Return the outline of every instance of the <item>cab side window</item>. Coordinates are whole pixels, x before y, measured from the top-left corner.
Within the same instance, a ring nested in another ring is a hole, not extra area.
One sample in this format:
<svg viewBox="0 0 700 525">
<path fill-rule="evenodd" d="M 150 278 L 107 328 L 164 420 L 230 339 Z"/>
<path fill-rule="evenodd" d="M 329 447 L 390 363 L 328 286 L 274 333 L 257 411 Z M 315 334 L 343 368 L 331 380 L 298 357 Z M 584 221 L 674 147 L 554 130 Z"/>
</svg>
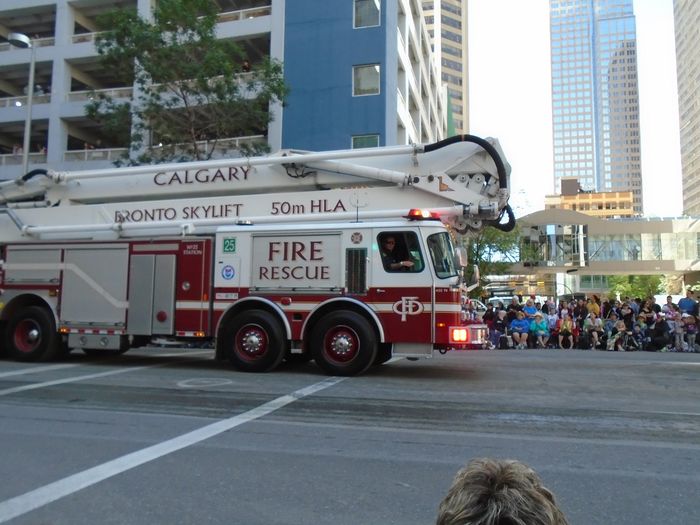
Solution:
<svg viewBox="0 0 700 525">
<path fill-rule="evenodd" d="M 384 232 L 378 235 L 377 240 L 380 254 L 384 268 L 388 272 L 421 272 L 424 268 L 424 263 L 417 236 L 414 232 Z"/>
</svg>

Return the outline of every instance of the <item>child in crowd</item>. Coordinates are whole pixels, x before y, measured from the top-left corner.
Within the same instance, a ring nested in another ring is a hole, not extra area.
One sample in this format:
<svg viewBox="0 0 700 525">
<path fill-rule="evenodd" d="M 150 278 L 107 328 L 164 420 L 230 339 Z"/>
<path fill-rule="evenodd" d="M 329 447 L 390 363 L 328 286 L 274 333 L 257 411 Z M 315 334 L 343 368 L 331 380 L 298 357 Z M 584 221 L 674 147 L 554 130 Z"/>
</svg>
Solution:
<svg viewBox="0 0 700 525">
<path fill-rule="evenodd" d="M 637 345 L 640 349 L 644 349 L 648 342 L 648 327 L 646 323 L 646 315 L 640 314 L 637 318 L 637 320 L 632 327 L 633 337 Z"/>
<path fill-rule="evenodd" d="M 682 348 L 683 338 L 683 328 L 681 320 L 681 314 L 680 310 L 677 305 L 673 304 L 669 306 L 665 305 L 666 309 L 665 314 L 667 323 L 669 327 L 669 332 L 673 335 L 675 340 L 676 328 L 680 329 L 681 338 L 680 339 L 680 345 Z M 672 346 L 676 347 L 675 345 Z"/>
<path fill-rule="evenodd" d="M 698 329 L 697 322 L 695 316 L 691 315 L 687 315 L 682 319 L 688 346 L 688 352 L 696 352 L 695 342 Z"/>
<path fill-rule="evenodd" d="M 675 319 L 673 323 L 668 322 L 671 328 L 671 332 L 673 335 L 674 339 L 672 351 L 680 352 L 684 351 L 685 337 L 685 324 L 682 317 L 681 318 L 680 313 L 678 319 Z M 689 346 L 685 347 L 689 349 Z"/>
</svg>

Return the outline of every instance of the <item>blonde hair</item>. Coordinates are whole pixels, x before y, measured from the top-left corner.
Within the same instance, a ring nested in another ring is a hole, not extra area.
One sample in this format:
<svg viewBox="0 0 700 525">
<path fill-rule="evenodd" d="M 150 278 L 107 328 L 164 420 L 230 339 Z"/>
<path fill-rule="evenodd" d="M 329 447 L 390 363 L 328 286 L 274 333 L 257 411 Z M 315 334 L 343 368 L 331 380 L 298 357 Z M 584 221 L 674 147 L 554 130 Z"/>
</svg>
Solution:
<svg viewBox="0 0 700 525">
<path fill-rule="evenodd" d="M 568 525 L 566 518 L 557 505 L 554 496 L 542 483 L 541 479 L 530 467 L 516 460 L 498 460 L 487 458 L 481 458 L 470 461 L 467 466 L 458 472 L 447 494 L 439 506 L 436 525 L 498 525 L 505 522 L 511 525 Z"/>
</svg>

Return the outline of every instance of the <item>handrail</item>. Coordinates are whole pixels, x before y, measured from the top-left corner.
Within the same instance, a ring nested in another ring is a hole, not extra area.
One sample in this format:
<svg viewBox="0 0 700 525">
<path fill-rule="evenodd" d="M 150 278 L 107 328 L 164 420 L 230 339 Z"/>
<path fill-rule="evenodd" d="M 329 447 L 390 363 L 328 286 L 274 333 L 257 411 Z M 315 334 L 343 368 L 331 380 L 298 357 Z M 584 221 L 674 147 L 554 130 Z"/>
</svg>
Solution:
<svg viewBox="0 0 700 525">
<path fill-rule="evenodd" d="M 248 19 L 271 15 L 271 5 L 258 7 L 250 8 L 220 13 L 217 18 L 217 22 L 221 23 L 224 22 L 238 21 Z"/>
<path fill-rule="evenodd" d="M 20 166 L 22 163 L 22 153 L 8 153 L 6 154 L 0 154 L 0 166 L 11 166 L 15 165 Z M 28 156 L 29 162 L 32 164 L 45 164 L 47 161 L 47 154 L 38 152 L 30 152 Z"/>
<path fill-rule="evenodd" d="M 0 108 L 16 106 L 19 107 L 23 106 L 27 104 L 27 96 L 25 95 L 20 96 L 0 98 Z M 32 103 L 37 104 L 50 103 L 51 99 L 51 93 L 39 95 L 35 93 L 32 97 Z"/>
<path fill-rule="evenodd" d="M 105 94 L 114 98 L 130 98 L 133 92 L 133 87 L 122 87 L 118 88 L 110 88 L 95 90 L 90 90 L 72 91 L 67 94 L 67 100 L 72 102 L 88 100 L 93 100 L 94 98 L 93 93 L 101 94 Z"/>
</svg>

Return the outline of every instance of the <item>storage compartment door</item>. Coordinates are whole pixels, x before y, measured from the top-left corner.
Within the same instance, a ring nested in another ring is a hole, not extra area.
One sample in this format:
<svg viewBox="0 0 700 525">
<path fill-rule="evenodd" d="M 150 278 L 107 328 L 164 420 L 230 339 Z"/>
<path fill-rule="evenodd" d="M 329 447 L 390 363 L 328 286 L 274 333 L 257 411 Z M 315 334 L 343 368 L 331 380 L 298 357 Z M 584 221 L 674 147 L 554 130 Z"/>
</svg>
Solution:
<svg viewBox="0 0 700 525">
<path fill-rule="evenodd" d="M 176 259 L 175 255 L 145 255 L 133 255 L 131 259 L 129 285 L 129 296 L 128 333 L 135 335 L 172 335 L 174 328 L 175 280 Z"/>
<path fill-rule="evenodd" d="M 153 301 L 152 333 L 155 335 L 170 335 L 174 333 L 175 307 L 175 283 L 176 255 L 155 255 L 155 269 Z"/>
<path fill-rule="evenodd" d="M 123 326 L 127 307 L 126 297 L 128 245 L 104 245 L 102 246 L 68 247 L 64 251 L 64 270 L 61 303 L 61 317 L 64 323 L 70 326 L 79 325 L 104 325 Z"/>
<path fill-rule="evenodd" d="M 127 329 L 130 334 L 137 335 L 152 335 L 151 325 L 153 316 L 153 298 L 155 267 L 155 255 L 132 255 L 130 264 L 129 283 L 129 306 L 127 322 Z"/>
</svg>

